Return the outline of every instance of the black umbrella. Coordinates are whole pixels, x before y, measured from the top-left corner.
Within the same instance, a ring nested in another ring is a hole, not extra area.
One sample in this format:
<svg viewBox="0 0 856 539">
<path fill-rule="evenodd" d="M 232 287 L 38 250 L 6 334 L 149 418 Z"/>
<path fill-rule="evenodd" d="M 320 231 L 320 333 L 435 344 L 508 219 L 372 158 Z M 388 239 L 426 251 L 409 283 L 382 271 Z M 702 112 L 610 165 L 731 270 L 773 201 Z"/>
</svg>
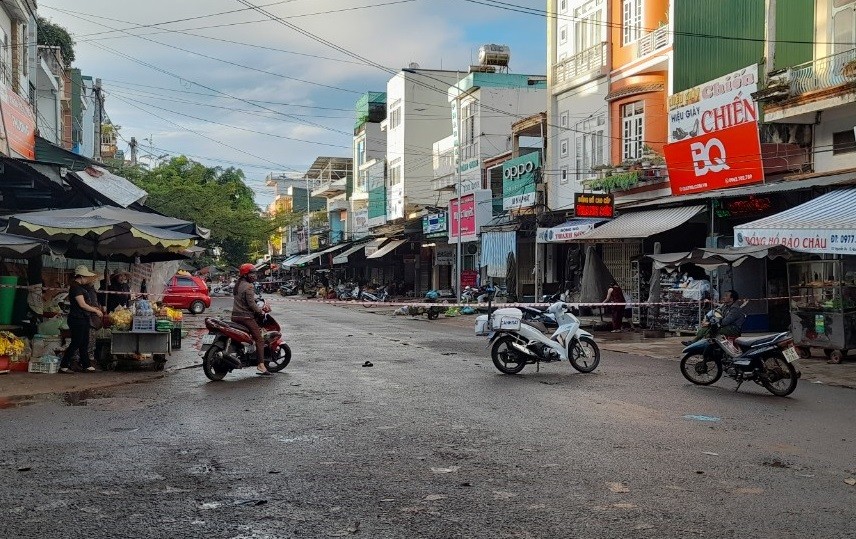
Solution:
<svg viewBox="0 0 856 539">
<path fill-rule="evenodd" d="M 506 281 L 506 288 L 509 301 L 517 301 L 517 266 L 515 254 L 513 252 L 509 252 L 507 256 Z"/>
</svg>

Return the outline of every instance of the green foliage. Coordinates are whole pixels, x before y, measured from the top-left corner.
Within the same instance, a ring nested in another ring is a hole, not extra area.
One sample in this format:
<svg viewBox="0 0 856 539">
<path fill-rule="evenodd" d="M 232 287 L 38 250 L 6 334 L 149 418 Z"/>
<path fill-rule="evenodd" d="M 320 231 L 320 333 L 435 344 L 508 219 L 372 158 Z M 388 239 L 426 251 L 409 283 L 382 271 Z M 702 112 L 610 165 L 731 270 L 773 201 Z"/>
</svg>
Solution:
<svg viewBox="0 0 856 539">
<path fill-rule="evenodd" d="M 599 190 L 609 192 L 619 190 L 624 190 L 634 186 L 638 183 L 639 171 L 628 171 L 630 172 L 619 173 L 600 179 L 594 180 L 590 182 L 589 187 L 594 190 Z"/>
<path fill-rule="evenodd" d="M 64 64 L 67 67 L 71 65 L 75 58 L 75 52 L 74 50 L 75 42 L 67 30 L 63 27 L 41 17 L 37 17 L 37 42 L 39 45 L 54 46 L 59 46 Z"/>
<path fill-rule="evenodd" d="M 273 218 L 262 215 L 255 203 L 253 190 L 246 185 L 244 173 L 240 169 L 215 167 L 208 167 L 179 155 L 149 171 L 142 167 L 126 167 L 116 172 L 148 192 L 147 205 L 166 215 L 192 221 L 203 227 L 211 230 L 211 238 L 201 245 L 208 248 L 219 247 L 225 262 L 235 266 L 254 259 L 266 253 L 268 240 L 281 227 L 300 220 L 300 215 L 284 214 Z"/>
</svg>

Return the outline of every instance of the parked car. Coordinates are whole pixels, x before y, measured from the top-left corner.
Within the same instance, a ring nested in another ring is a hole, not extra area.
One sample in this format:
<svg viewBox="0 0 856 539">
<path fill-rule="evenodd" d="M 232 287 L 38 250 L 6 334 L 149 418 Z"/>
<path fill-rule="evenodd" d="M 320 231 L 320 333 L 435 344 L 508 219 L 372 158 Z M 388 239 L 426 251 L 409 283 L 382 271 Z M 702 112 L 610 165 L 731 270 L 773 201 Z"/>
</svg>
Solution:
<svg viewBox="0 0 856 539">
<path fill-rule="evenodd" d="M 211 302 L 208 288 L 203 279 L 197 276 L 185 275 L 174 275 L 167 283 L 164 292 L 164 296 L 163 303 L 168 306 L 180 309 L 186 309 L 195 314 L 202 314 L 206 308 L 210 308 Z"/>
</svg>

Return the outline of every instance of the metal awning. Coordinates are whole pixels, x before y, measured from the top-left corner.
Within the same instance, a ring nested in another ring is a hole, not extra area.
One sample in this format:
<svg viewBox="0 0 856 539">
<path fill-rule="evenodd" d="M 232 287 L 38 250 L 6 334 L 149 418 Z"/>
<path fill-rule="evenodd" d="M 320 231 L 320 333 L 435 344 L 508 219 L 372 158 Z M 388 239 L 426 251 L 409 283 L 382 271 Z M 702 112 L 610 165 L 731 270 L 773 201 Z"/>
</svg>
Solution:
<svg viewBox="0 0 856 539">
<path fill-rule="evenodd" d="M 734 226 L 735 247 L 752 246 L 766 247 L 776 245 L 782 245 L 798 252 L 818 254 L 856 254 L 856 189 L 845 189 L 831 192 L 777 214 L 742 225 Z"/>
<path fill-rule="evenodd" d="M 633 239 L 641 239 L 673 229 L 688 221 L 707 208 L 703 205 L 676 208 L 669 208 L 628 213 L 624 214 L 592 231 L 576 238 L 576 241 L 587 241 Z"/>
<path fill-rule="evenodd" d="M 106 197 L 118 206 L 126 208 L 134 203 L 143 204 L 148 196 L 147 192 L 139 188 L 127 179 L 112 173 L 106 169 L 92 165 L 82 170 L 72 173 L 88 187 Z"/>
<path fill-rule="evenodd" d="M 323 250 L 304 255 L 299 259 L 294 261 L 289 264 L 292 265 L 299 265 L 309 263 L 315 260 L 319 257 L 326 254 L 336 251 L 343 248 L 349 244 L 338 244 Z"/>
<path fill-rule="evenodd" d="M 402 244 L 408 240 L 400 239 L 395 239 L 390 241 L 373 253 L 367 256 L 368 259 L 373 259 L 380 258 L 393 251 Z"/>
<path fill-rule="evenodd" d="M 296 265 L 294 262 L 303 257 L 305 255 L 291 255 L 282 261 L 281 264 L 284 267 L 288 266 L 288 267 Z"/>
<path fill-rule="evenodd" d="M 352 254 L 362 249 L 366 246 L 366 243 L 358 243 L 360 244 L 353 245 L 349 248 L 343 252 L 335 256 L 333 260 L 333 264 L 344 264 L 348 262 L 348 257 Z"/>
</svg>

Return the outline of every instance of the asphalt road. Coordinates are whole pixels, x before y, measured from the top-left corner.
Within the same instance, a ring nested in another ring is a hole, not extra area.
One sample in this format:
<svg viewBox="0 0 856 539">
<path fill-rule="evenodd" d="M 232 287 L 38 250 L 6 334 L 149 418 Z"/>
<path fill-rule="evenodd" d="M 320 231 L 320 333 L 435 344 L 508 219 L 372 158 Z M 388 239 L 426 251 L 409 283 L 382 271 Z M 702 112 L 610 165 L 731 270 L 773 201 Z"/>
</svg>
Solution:
<svg viewBox="0 0 856 539">
<path fill-rule="evenodd" d="M 681 377 L 675 362 L 605 352 L 595 374 L 577 374 L 567 363 L 528 367 L 518 376 L 501 375 L 492 365 L 482 339 L 453 324 L 382 316 L 331 306 L 276 302 L 295 356 L 286 371 L 266 379 L 238 371 L 219 383 L 208 382 L 199 368 L 180 370 L 154 382 L 95 392 L 48 398 L 30 406 L 0 410 L 0 537 L 200 537 L 217 538 L 366 537 L 375 538 L 856 537 L 856 462 L 856 391 L 802 382 L 790 399 L 775 398 L 760 387 L 744 385 L 737 394 L 730 379 L 708 388 L 691 386 Z"/>
</svg>

